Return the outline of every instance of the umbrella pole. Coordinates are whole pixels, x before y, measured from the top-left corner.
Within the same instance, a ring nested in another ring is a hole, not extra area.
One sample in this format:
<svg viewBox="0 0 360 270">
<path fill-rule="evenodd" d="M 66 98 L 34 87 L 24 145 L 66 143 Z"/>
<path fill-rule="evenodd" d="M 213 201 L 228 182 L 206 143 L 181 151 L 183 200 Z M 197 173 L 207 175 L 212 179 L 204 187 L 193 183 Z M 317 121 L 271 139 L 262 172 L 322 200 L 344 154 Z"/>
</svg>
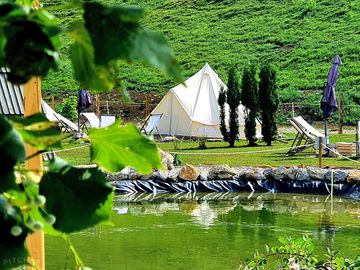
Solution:
<svg viewBox="0 0 360 270">
<path fill-rule="evenodd" d="M 328 129 L 327 118 L 325 118 L 324 123 L 324 127 L 325 133 L 324 131 L 325 134 L 326 139 L 328 135 Z M 327 143 L 327 140 L 326 141 Z"/>
<path fill-rule="evenodd" d="M 320 143 L 324 143 L 324 145 L 323 149 L 327 150 L 328 136 L 328 125 L 327 118 L 325 118 L 324 125 L 325 133 L 324 131 L 325 135 L 325 141 L 323 142 Z M 324 152 L 326 153 L 327 156 L 329 152 L 328 151 Z"/>
</svg>

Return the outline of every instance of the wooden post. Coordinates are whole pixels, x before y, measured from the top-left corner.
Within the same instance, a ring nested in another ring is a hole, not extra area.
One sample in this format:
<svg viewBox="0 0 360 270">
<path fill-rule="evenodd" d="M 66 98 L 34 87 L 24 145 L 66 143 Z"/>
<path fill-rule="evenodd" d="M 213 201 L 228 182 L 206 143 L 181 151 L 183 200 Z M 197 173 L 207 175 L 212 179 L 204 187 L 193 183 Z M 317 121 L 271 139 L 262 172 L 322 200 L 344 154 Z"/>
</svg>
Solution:
<svg viewBox="0 0 360 270">
<path fill-rule="evenodd" d="M 100 99 L 99 94 L 96 94 L 95 97 L 95 106 L 96 114 L 100 119 Z"/>
<path fill-rule="evenodd" d="M 339 106 L 338 111 L 339 115 L 338 132 L 338 134 L 343 134 L 342 126 L 343 110 L 343 93 L 341 92 L 339 96 Z"/>
<path fill-rule="evenodd" d="M 28 236 L 26 241 L 30 256 L 28 263 L 31 265 L 35 265 L 34 267 L 30 266 L 27 268 L 30 270 L 36 270 L 34 269 L 45 270 L 45 261 L 44 238 L 44 234 L 41 230 Z M 24 85 L 24 117 L 29 116 L 41 112 L 41 81 L 39 77 L 33 77 L 28 83 Z M 25 165 L 27 169 L 32 170 L 36 172 L 40 175 L 42 174 L 42 158 L 41 153 L 25 161 Z M 37 152 L 37 149 L 29 145 L 26 145 L 26 155 L 29 156 Z"/>
<path fill-rule="evenodd" d="M 109 102 L 107 100 L 106 102 L 107 114 L 109 114 Z"/>
<path fill-rule="evenodd" d="M 150 94 L 146 94 L 146 118 L 150 113 Z"/>
<path fill-rule="evenodd" d="M 52 108 L 55 112 L 55 99 L 53 95 L 51 100 Z"/>
<path fill-rule="evenodd" d="M 319 168 L 322 168 L 322 164 L 323 148 L 323 144 L 322 137 L 319 137 Z"/>
</svg>

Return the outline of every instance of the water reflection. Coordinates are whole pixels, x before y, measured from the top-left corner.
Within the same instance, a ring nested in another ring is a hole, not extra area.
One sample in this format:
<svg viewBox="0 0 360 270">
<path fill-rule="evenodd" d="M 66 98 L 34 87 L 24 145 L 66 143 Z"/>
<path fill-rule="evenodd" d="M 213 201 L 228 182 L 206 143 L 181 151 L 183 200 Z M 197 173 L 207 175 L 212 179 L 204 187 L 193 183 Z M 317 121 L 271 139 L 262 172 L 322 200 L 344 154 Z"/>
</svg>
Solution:
<svg viewBox="0 0 360 270">
<path fill-rule="evenodd" d="M 360 202 L 341 198 L 334 198 L 332 212 L 331 208 L 331 200 L 324 196 L 289 194 L 257 193 L 189 193 L 167 194 L 131 194 L 117 195 L 114 204 L 114 210 L 111 220 L 114 226 L 101 226 L 99 231 L 90 230 L 72 235 L 72 240 L 85 261 L 94 269 L 140 269 L 144 270 L 165 269 L 225 270 L 238 269 L 240 261 L 253 256 L 255 250 L 263 251 L 266 243 L 270 246 L 278 245 L 277 237 L 286 235 L 297 237 L 306 234 L 315 239 L 315 252 L 319 255 L 325 254 L 327 248 L 341 251 L 341 255 L 354 257 L 360 253 Z M 68 255 L 68 247 L 61 248 L 61 240 L 48 237 L 46 242 L 47 248 L 47 269 L 63 269 L 64 260 Z"/>
<path fill-rule="evenodd" d="M 339 219 L 339 214 L 349 216 L 360 220 L 360 202 L 342 198 L 335 198 L 331 201 L 325 196 L 293 194 L 265 193 L 208 193 L 204 194 L 198 193 L 156 194 L 128 194 L 116 196 L 115 210 L 119 213 L 126 213 L 124 209 L 134 215 L 162 215 L 167 212 L 176 211 L 189 215 L 193 223 L 208 229 L 212 226 L 224 223 L 229 239 L 234 239 L 239 230 L 245 240 L 254 241 L 260 240 L 263 236 L 264 229 L 276 231 L 278 227 L 288 225 L 282 223 L 283 214 L 290 216 L 289 231 L 292 227 L 299 228 L 303 222 L 304 233 L 309 233 L 304 216 L 314 220 L 310 221 L 318 224 L 310 232 L 315 239 L 320 241 L 331 250 L 337 228 L 344 226 L 360 226 L 354 223 L 346 224 L 346 220 Z M 301 213 L 302 219 L 298 218 Z"/>
<path fill-rule="evenodd" d="M 266 222 L 267 217 L 261 217 L 261 210 L 265 210 L 269 212 L 297 214 L 302 212 L 313 213 L 324 213 L 321 224 L 329 224 L 330 211 L 331 203 L 333 204 L 333 214 L 342 213 L 346 213 L 360 219 L 360 202 L 342 198 L 334 198 L 332 202 L 325 196 L 315 195 L 288 194 L 272 193 L 252 193 L 252 194 L 228 192 L 229 193 L 202 193 L 150 194 L 146 193 L 126 194 L 117 195 L 115 199 L 115 205 L 114 210 L 121 214 L 127 213 L 130 208 L 131 213 L 146 214 L 162 214 L 168 211 L 180 211 L 186 213 L 203 220 L 204 225 L 208 226 L 214 223 L 209 221 L 238 207 L 246 211 L 259 211 L 259 218 Z"/>
</svg>

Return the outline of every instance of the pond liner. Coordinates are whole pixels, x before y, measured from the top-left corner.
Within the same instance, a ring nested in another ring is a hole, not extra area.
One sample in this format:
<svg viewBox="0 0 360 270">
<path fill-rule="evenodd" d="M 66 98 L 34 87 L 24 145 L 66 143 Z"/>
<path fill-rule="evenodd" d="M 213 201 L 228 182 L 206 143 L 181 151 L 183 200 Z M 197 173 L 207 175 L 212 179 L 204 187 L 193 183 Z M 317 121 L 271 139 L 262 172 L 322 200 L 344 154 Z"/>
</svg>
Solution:
<svg viewBox="0 0 360 270">
<path fill-rule="evenodd" d="M 271 192 L 314 194 L 329 195 L 331 188 L 330 183 L 325 181 L 317 181 L 313 180 L 297 181 L 293 180 L 281 181 L 265 179 L 263 180 L 252 181 L 242 180 L 214 180 L 166 182 L 159 180 L 122 180 L 113 182 L 116 191 L 122 193 L 136 193 L 140 192 L 151 193 L 169 193 L 192 192 L 238 192 L 245 191 L 249 192 L 253 191 L 264 192 Z M 348 197 L 353 199 L 360 200 L 360 185 L 345 183 L 335 183 L 333 187 L 333 194 L 336 196 Z"/>
</svg>

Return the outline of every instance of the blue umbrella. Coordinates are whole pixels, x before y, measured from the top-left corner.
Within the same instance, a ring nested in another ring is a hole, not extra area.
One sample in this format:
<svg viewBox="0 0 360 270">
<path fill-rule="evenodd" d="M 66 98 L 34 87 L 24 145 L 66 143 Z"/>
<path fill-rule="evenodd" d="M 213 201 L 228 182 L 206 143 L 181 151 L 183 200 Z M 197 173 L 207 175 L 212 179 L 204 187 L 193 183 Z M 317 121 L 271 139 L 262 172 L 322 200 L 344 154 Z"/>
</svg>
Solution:
<svg viewBox="0 0 360 270">
<path fill-rule="evenodd" d="M 336 83 L 338 76 L 338 71 L 339 65 L 341 65 L 342 64 L 341 59 L 339 55 L 336 55 L 333 60 L 333 64 L 329 71 L 328 76 L 328 77 L 325 88 L 323 92 L 323 96 L 321 100 L 321 108 L 323 112 L 324 117 L 325 131 L 325 135 L 327 138 L 327 118 L 331 116 L 335 111 L 337 108 L 336 96 L 335 91 Z"/>
</svg>

